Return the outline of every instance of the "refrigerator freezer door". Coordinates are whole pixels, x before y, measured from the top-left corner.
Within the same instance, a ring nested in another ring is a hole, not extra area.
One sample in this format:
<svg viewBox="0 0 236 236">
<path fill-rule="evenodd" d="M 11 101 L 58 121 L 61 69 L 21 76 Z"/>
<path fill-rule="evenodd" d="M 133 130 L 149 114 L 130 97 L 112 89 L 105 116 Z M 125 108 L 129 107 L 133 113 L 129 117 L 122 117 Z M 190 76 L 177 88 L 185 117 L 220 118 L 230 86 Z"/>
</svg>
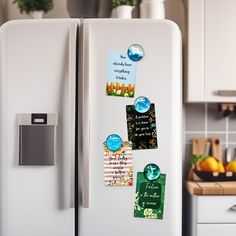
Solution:
<svg viewBox="0 0 236 236">
<path fill-rule="evenodd" d="M 108 20 L 104 19 L 98 20 L 84 20 L 83 33 L 83 60 L 81 61 L 83 70 L 82 75 L 82 85 L 84 96 L 83 106 L 84 110 L 83 131 L 83 155 L 81 159 L 81 186 L 82 198 L 79 213 L 79 236 L 128 236 L 133 235 L 137 236 L 150 235 L 181 236 L 181 214 L 182 172 L 181 168 L 182 158 L 181 148 L 182 144 L 182 125 L 181 58 L 181 36 L 178 27 L 172 22 L 165 20 Z M 158 149 L 142 150 L 133 150 L 134 187 L 108 187 L 104 186 L 103 165 L 103 143 L 110 134 L 119 134 L 123 140 L 127 140 L 126 105 L 133 105 L 135 100 L 138 96 L 147 96 L 151 102 L 155 104 L 158 145 Z M 137 172 L 142 171 L 148 163 L 155 163 L 161 168 L 161 172 L 166 174 L 166 185 L 164 209 L 164 220 L 134 218 L 135 187 Z M 137 63 L 135 94 L 134 98 L 111 96 L 106 96 L 106 85 L 109 73 L 109 56 L 111 52 L 122 52 L 126 53 L 128 48 L 135 43 L 143 47 L 145 53 L 143 59 Z"/>
<path fill-rule="evenodd" d="M 0 143 L 0 236 L 74 236 L 74 209 L 70 207 L 70 193 L 74 195 L 70 188 L 70 177 L 74 177 L 72 166 L 69 158 L 73 157 L 74 147 L 73 143 L 74 131 L 74 102 L 75 78 L 76 32 L 78 25 L 78 20 L 67 19 L 69 20 L 26 20 L 9 22 L 1 27 L 0 32 L 0 89 L 0 128 L 1 132 Z M 56 140 L 57 147 L 54 166 L 19 166 L 19 138 L 17 119 L 18 113 L 58 113 L 58 122 Z"/>
</svg>

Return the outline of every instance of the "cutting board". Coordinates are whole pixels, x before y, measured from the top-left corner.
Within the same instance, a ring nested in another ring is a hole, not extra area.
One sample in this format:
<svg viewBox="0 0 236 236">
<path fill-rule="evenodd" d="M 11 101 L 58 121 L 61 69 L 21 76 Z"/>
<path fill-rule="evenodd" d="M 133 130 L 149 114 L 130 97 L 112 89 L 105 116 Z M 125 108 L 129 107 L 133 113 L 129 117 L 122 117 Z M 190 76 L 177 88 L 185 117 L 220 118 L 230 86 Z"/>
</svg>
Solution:
<svg viewBox="0 0 236 236">
<path fill-rule="evenodd" d="M 196 137 L 198 138 L 193 138 L 192 143 L 192 154 L 201 155 L 210 155 L 214 157 L 220 161 L 222 161 L 222 148 L 220 140 L 218 137 L 205 138 L 203 137 Z"/>
</svg>

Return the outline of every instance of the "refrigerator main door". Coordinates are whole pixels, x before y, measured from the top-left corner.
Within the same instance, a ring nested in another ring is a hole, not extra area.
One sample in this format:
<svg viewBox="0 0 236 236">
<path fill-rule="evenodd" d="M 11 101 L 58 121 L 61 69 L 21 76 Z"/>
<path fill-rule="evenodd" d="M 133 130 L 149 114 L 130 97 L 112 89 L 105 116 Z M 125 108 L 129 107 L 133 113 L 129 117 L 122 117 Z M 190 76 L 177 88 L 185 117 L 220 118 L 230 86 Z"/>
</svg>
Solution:
<svg viewBox="0 0 236 236">
<path fill-rule="evenodd" d="M 72 166 L 73 162 L 74 113 L 73 108 L 74 103 L 75 77 L 76 31 L 78 24 L 78 20 L 66 20 L 25 20 L 8 22 L 0 28 L 0 90 L 0 128 L 1 132 L 0 143 L 0 236 L 74 236 L 74 217 L 73 198 L 73 170 Z M 58 124 L 53 129 L 51 114 L 58 116 Z M 42 127 L 35 123 L 45 121 Z M 27 123 L 32 121 L 34 125 Z M 33 117 L 31 113 L 36 113 Z M 37 113 L 42 113 L 39 117 Z M 36 149 L 38 153 L 33 153 Z"/>
<path fill-rule="evenodd" d="M 181 147 L 182 139 L 182 125 L 181 58 L 181 36 L 178 27 L 172 22 L 165 20 L 116 20 L 107 19 L 92 20 L 84 20 L 83 31 L 83 80 L 82 87 L 84 91 L 83 112 L 83 152 L 81 158 L 81 199 L 81 206 L 79 210 L 79 236 L 135 236 L 151 235 L 172 236 L 181 236 L 181 215 L 182 171 L 181 167 L 182 159 Z M 110 134 L 119 134 L 124 141 L 128 139 L 126 115 L 126 105 L 133 105 L 135 100 L 138 96 L 146 96 L 151 102 L 155 103 L 158 147 L 157 149 L 141 150 L 133 150 L 133 162 L 134 186 L 126 187 L 108 187 L 104 185 L 103 169 L 103 143 Z M 134 218 L 135 189 L 137 172 L 142 172 L 147 163 L 155 163 L 161 168 L 161 172 L 166 174 L 166 185 L 164 205 L 164 215 L 163 220 L 138 218 Z M 127 52 L 128 47 L 134 44 L 138 44 L 144 48 L 144 57 L 137 65 L 135 88 L 135 98 L 112 96 L 106 96 L 106 85 L 109 73 L 109 55 L 113 52 Z"/>
</svg>

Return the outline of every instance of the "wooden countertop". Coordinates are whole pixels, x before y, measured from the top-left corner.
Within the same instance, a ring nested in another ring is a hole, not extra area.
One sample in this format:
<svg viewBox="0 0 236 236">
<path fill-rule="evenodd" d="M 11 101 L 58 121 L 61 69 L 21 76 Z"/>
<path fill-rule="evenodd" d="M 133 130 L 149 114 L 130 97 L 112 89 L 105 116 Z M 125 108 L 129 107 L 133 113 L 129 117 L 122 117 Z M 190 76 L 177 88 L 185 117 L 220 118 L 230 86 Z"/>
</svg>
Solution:
<svg viewBox="0 0 236 236">
<path fill-rule="evenodd" d="M 194 195 L 236 195 L 236 181 L 228 182 L 207 182 L 197 181 L 187 180 L 186 182 L 186 186 L 189 193 L 189 194 Z"/>
</svg>

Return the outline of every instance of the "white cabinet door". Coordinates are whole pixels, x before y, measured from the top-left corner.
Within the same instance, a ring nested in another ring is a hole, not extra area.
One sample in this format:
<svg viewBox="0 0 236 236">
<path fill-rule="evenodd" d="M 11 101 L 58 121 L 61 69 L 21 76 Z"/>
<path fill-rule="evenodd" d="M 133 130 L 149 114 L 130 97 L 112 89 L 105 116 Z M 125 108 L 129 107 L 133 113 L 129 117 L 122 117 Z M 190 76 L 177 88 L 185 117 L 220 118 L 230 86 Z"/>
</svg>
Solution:
<svg viewBox="0 0 236 236">
<path fill-rule="evenodd" d="M 185 100 L 188 102 L 204 102 L 205 98 L 205 93 L 204 89 L 205 85 L 204 76 L 204 34 L 203 30 L 204 20 L 204 0 L 188 0 L 188 47 L 187 66 L 185 82 Z"/>
<path fill-rule="evenodd" d="M 236 13 L 235 15 L 236 4 L 236 0 L 188 0 L 188 63 L 186 87 L 186 102 L 236 102 L 236 30 Z"/>
<path fill-rule="evenodd" d="M 206 101 L 221 102 L 232 101 L 236 102 L 236 29 L 236 16 L 235 12 L 236 6 L 236 0 L 205 0 L 205 70 L 205 89 Z M 221 92 L 226 93 L 221 95 L 220 94 Z"/>
<path fill-rule="evenodd" d="M 236 225 L 234 224 L 199 224 L 197 227 L 197 235 L 195 236 L 208 236 L 212 235 L 217 236 L 235 236 L 236 229 Z"/>
<path fill-rule="evenodd" d="M 200 196 L 195 199 L 197 199 L 196 203 L 197 211 L 197 223 L 225 223 L 236 224 L 236 212 L 232 209 L 233 205 L 235 208 L 236 202 L 236 196 Z"/>
</svg>

